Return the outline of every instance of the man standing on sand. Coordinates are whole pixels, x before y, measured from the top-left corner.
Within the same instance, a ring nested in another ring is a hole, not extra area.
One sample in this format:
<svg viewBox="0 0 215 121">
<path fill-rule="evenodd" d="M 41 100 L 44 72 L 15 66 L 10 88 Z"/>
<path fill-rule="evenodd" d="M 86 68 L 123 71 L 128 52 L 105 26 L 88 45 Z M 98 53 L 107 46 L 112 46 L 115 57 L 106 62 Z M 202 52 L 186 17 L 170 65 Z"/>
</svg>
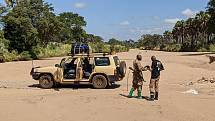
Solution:
<svg viewBox="0 0 215 121">
<path fill-rule="evenodd" d="M 150 68 L 151 73 L 151 77 L 149 86 L 150 90 L 150 101 L 158 100 L 159 87 L 160 71 L 164 70 L 164 68 L 162 64 L 159 60 L 157 60 L 155 56 L 152 56 L 151 58 L 152 62 L 151 69 Z"/>
<path fill-rule="evenodd" d="M 144 79 L 143 76 L 142 71 L 147 71 L 147 69 L 142 66 L 141 63 L 142 57 L 141 55 L 137 55 L 136 60 L 133 61 L 133 69 L 131 68 L 129 68 L 133 70 L 133 78 L 132 87 L 129 93 L 129 95 L 130 99 L 133 95 L 133 93 L 136 89 L 138 92 L 138 99 L 142 99 L 142 87 Z"/>
</svg>

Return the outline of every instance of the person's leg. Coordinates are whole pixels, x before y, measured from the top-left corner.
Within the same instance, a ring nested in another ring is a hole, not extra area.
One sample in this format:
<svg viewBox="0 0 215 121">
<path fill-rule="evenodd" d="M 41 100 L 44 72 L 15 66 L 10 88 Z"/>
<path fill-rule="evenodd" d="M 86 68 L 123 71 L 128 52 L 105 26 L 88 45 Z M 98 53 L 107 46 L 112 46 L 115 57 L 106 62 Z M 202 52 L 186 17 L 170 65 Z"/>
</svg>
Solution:
<svg viewBox="0 0 215 121">
<path fill-rule="evenodd" d="M 155 81 L 156 80 L 152 79 L 151 78 L 149 87 L 150 89 L 150 100 L 154 100 L 154 93 Z"/>
<path fill-rule="evenodd" d="M 155 100 L 158 100 L 159 96 L 159 77 L 155 82 Z"/>
<path fill-rule="evenodd" d="M 132 87 L 129 93 L 129 97 L 133 97 L 133 94 L 134 92 L 137 88 L 136 84 L 133 83 Z"/>
<path fill-rule="evenodd" d="M 142 86 L 139 85 L 138 88 L 138 99 L 142 99 Z"/>
</svg>

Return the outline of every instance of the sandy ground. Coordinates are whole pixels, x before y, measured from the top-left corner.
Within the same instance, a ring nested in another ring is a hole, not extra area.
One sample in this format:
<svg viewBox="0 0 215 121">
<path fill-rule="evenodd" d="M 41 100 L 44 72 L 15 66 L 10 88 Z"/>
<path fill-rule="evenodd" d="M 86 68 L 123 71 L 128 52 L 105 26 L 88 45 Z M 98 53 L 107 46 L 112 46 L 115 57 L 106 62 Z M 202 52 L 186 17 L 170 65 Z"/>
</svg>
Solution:
<svg viewBox="0 0 215 121">
<path fill-rule="evenodd" d="M 0 64 L 0 121 L 215 121 L 215 117 L 214 113 L 215 109 L 215 84 L 207 83 L 188 85 L 191 82 L 195 82 L 203 77 L 210 78 L 215 77 L 215 63 L 210 65 L 206 56 L 195 53 L 172 53 L 164 52 L 146 51 L 132 50 L 127 53 L 120 53 L 118 54 L 121 59 L 126 60 L 128 66 L 131 66 L 132 61 L 139 52 L 143 55 L 143 65 L 150 65 L 150 56 L 156 55 L 158 59 L 162 61 L 166 70 L 162 72 L 160 83 L 160 101 L 150 102 L 144 99 L 140 100 L 135 98 L 129 99 L 123 96 L 128 94 L 126 87 L 127 75 L 124 80 L 120 82 L 111 89 L 106 89 L 100 90 L 92 89 L 90 85 L 76 86 L 72 85 L 68 86 L 64 86 L 57 89 L 44 90 L 37 87 L 38 82 L 31 79 L 29 73 L 31 69 L 31 61 L 27 62 L 15 62 Z M 44 66 L 53 65 L 59 62 L 61 58 L 51 58 L 51 59 L 35 61 L 35 65 Z M 149 72 L 144 72 L 146 83 L 144 83 L 143 93 L 144 97 L 149 95 L 148 87 L 150 74 Z M 198 95 L 182 93 L 191 89 L 198 91 Z M 129 89 L 131 85 L 132 76 L 130 73 L 129 80 Z"/>
</svg>

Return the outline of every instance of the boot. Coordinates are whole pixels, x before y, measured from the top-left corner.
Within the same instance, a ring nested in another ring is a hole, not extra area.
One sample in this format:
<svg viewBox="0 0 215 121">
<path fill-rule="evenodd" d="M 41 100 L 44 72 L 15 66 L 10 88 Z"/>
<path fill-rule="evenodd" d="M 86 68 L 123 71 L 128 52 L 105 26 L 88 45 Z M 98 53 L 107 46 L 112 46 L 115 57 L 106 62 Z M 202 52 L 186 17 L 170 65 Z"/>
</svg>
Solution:
<svg viewBox="0 0 215 121">
<path fill-rule="evenodd" d="M 134 88 L 131 88 L 131 89 L 128 96 L 130 98 L 134 97 L 133 96 Z"/>
<path fill-rule="evenodd" d="M 150 96 L 149 101 L 154 101 L 154 92 L 150 92 Z"/>
<path fill-rule="evenodd" d="M 158 100 L 158 96 L 159 98 L 158 93 L 159 92 L 155 92 L 155 98 L 153 99 Z"/>
<path fill-rule="evenodd" d="M 142 94 L 141 95 L 142 91 L 140 90 L 138 90 L 138 99 L 143 99 Z"/>
</svg>

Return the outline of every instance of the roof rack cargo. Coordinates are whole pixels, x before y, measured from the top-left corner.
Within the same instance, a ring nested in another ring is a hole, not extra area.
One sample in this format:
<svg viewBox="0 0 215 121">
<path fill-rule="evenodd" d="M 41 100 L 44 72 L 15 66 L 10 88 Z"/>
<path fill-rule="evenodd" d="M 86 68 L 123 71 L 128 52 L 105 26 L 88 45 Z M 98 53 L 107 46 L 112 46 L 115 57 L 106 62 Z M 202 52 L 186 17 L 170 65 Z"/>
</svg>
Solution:
<svg viewBox="0 0 215 121">
<path fill-rule="evenodd" d="M 103 56 L 112 55 L 109 53 L 96 53 L 86 54 L 82 53 L 84 54 L 75 54 L 73 55 L 69 53 L 68 55 L 74 57 L 90 57 L 99 56 Z"/>
<path fill-rule="evenodd" d="M 91 48 L 88 44 L 84 43 L 73 43 L 71 48 L 71 52 L 70 55 L 73 56 L 80 54 L 82 54 L 83 55 L 84 54 L 88 54 L 89 56 L 91 52 L 92 54 L 92 49 Z"/>
<path fill-rule="evenodd" d="M 107 55 L 111 55 L 111 53 L 109 52 L 94 52 L 93 54 L 92 49 L 89 44 L 83 43 L 73 43 L 71 47 L 71 51 L 68 55 L 73 57 L 76 56 L 80 56 L 78 57 L 83 56 L 92 56 L 90 57 L 97 55 L 97 56 L 100 55 L 106 56 Z"/>
</svg>

